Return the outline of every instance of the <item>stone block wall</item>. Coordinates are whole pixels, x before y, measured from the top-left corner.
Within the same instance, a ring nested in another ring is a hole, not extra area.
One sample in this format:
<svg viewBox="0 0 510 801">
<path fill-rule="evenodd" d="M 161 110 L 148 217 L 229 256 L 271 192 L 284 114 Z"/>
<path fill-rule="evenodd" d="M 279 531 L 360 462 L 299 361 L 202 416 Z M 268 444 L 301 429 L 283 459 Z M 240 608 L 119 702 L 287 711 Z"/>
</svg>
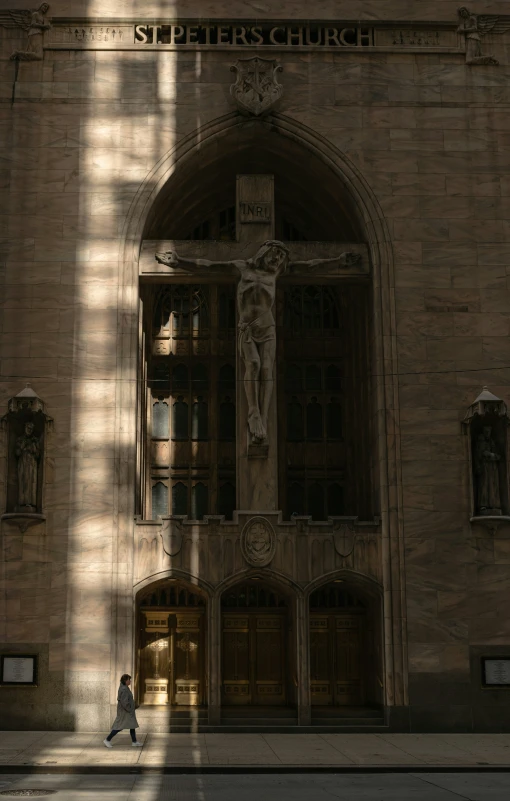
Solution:
<svg viewBox="0 0 510 801">
<path fill-rule="evenodd" d="M 229 93 L 234 56 L 225 51 L 200 53 L 142 52 L 46 51 L 42 62 L 21 63 L 12 106 L 14 67 L 8 56 L 23 41 L 17 33 L 0 27 L 0 410 L 30 380 L 55 422 L 46 450 L 45 524 L 23 532 L 2 522 L 0 576 L 0 638 L 3 651 L 40 652 L 41 685 L 34 705 L 32 689 L 0 690 L 0 712 L 7 724 L 52 728 L 108 728 L 103 698 L 114 694 L 118 664 L 131 664 L 138 313 L 138 288 L 129 264 L 119 264 L 126 216 L 144 179 L 184 136 L 234 110 Z M 484 39 L 484 47 L 499 58 L 501 66 L 467 67 L 461 54 L 278 51 L 284 94 L 277 113 L 304 125 L 345 154 L 375 195 L 390 236 L 395 269 L 383 291 L 393 318 L 392 343 L 398 392 L 392 414 L 399 457 L 396 497 L 391 501 L 399 526 L 389 531 L 394 553 L 403 545 L 402 576 L 406 614 L 410 723 L 412 730 L 508 730 L 510 691 L 481 689 L 479 657 L 510 653 L 510 631 L 507 609 L 510 586 L 510 527 L 501 526 L 495 534 L 470 522 L 468 452 L 460 421 L 483 385 L 510 403 L 510 34 Z M 345 19 L 455 20 L 457 4 L 448 0 L 427 3 L 348 1 L 340 10 Z M 54 0 L 53 16 L 160 16 L 159 4 L 124 3 L 121 10 L 104 0 L 78 4 L 70 0 Z M 254 11 L 239 0 L 228 5 L 180 3 L 175 16 L 247 18 Z M 308 17 L 310 8 L 296 0 L 270 14 L 292 19 Z M 338 5 L 329 1 L 314 12 L 326 19 L 338 17 Z M 503 3 L 479 3 L 481 12 L 504 13 Z"/>
</svg>

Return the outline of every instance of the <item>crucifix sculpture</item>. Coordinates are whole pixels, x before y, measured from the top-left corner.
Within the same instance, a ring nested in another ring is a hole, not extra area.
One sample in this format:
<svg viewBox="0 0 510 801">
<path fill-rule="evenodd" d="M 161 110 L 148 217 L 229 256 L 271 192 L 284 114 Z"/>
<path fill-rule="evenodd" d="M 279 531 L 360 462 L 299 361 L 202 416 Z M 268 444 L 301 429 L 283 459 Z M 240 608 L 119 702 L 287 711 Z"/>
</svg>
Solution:
<svg viewBox="0 0 510 801">
<path fill-rule="evenodd" d="M 314 243 L 306 242 L 285 243 L 274 239 L 274 177 L 267 175 L 242 175 L 237 177 L 236 242 L 181 241 L 164 250 L 153 246 L 163 243 L 145 243 L 144 250 L 151 249 L 153 258 L 167 273 L 172 272 L 180 281 L 188 272 L 209 282 L 214 277 L 220 281 L 237 279 L 238 338 L 237 343 L 238 369 L 243 381 L 238 381 L 238 479 L 240 487 L 239 509 L 277 509 L 277 435 L 274 367 L 276 352 L 276 327 L 274 309 L 277 280 L 281 277 L 291 281 L 331 279 L 340 275 L 367 275 L 368 267 L 361 255 L 366 253 L 366 246 L 355 245 L 352 249 L 329 242 Z M 157 271 L 144 268 L 145 259 L 142 253 L 142 273 Z"/>
<path fill-rule="evenodd" d="M 310 274 L 316 269 L 334 262 L 348 268 L 361 262 L 361 255 L 349 252 L 330 258 L 289 261 L 289 249 L 283 242 L 276 240 L 266 240 L 252 258 L 227 261 L 212 261 L 207 259 L 179 257 L 175 250 L 156 254 L 156 261 L 170 267 L 184 266 L 192 270 L 222 270 L 234 268 L 240 273 L 237 289 L 238 323 L 238 352 L 245 365 L 244 385 L 248 406 L 247 423 L 252 445 L 268 444 L 268 415 L 273 389 L 273 376 L 276 351 L 276 330 L 273 312 L 277 278 L 288 270 L 303 270 Z"/>
</svg>

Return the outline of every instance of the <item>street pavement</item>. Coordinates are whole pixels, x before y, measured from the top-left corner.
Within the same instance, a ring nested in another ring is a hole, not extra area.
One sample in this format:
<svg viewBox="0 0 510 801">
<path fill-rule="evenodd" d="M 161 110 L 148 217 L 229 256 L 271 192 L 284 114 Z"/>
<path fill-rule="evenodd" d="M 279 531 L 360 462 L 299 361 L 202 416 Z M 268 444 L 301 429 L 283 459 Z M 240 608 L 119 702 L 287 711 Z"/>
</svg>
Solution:
<svg viewBox="0 0 510 801">
<path fill-rule="evenodd" d="M 329 801 L 336 798 L 345 801 L 468 801 L 507 801 L 510 797 L 510 773 L 425 773 L 414 772 L 393 774 L 320 774 L 170 775 L 153 775 L 135 776 L 127 774 L 98 776 L 83 774 L 61 775 L 0 775 L 0 798 L 12 801 L 21 795 L 20 790 L 34 789 L 55 791 L 49 798 L 55 801 L 151 801 L 249 801 Z"/>
<path fill-rule="evenodd" d="M 8 773 L 9 766 L 21 771 L 24 765 L 52 770 L 107 769 L 111 767 L 128 771 L 132 769 L 185 768 L 190 770 L 230 768 L 260 770 L 349 770 L 357 767 L 412 770 L 449 768 L 468 769 L 510 768 L 510 734 L 222 734 L 157 734 L 138 733 L 144 748 L 132 748 L 128 731 L 115 736 L 112 749 L 105 748 L 102 742 L 107 732 L 56 732 L 30 731 L 26 732 L 0 732 L 0 774 Z"/>
</svg>

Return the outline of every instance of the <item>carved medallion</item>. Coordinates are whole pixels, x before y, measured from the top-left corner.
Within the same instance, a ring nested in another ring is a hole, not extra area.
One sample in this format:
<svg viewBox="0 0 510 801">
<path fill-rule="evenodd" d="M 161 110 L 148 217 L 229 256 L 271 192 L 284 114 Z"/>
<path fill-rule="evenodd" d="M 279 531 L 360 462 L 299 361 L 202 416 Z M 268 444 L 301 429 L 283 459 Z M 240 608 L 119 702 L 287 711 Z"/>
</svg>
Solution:
<svg viewBox="0 0 510 801">
<path fill-rule="evenodd" d="M 246 523 L 241 534 L 241 551 L 244 558 L 249 564 L 255 567 L 262 567 L 268 565 L 274 557 L 276 549 L 276 535 L 269 521 L 262 517 L 255 517 Z"/>
<path fill-rule="evenodd" d="M 344 558 L 348 557 L 352 552 L 354 548 L 356 534 L 355 533 L 353 523 L 343 523 L 334 531 L 333 536 L 335 548 L 338 554 Z"/>
<path fill-rule="evenodd" d="M 163 548 L 166 554 L 172 557 L 176 556 L 180 552 L 182 545 L 182 536 L 181 525 L 175 520 L 164 519 L 162 529 L 160 533 L 163 544 Z"/>
<path fill-rule="evenodd" d="M 231 67 L 231 71 L 237 71 L 236 82 L 230 86 L 230 93 L 242 112 L 260 116 L 269 111 L 280 98 L 283 92 L 283 88 L 276 78 L 276 74 L 283 69 L 275 60 L 255 57 L 247 59 L 240 59 Z"/>
</svg>

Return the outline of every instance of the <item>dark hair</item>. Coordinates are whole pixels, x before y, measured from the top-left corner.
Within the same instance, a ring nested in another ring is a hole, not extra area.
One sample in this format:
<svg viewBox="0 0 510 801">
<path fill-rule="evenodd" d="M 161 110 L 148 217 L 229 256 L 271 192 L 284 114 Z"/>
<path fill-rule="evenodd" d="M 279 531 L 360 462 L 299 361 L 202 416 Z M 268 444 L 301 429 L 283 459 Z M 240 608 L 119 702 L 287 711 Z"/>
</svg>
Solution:
<svg viewBox="0 0 510 801">
<path fill-rule="evenodd" d="M 120 679 L 121 684 L 125 685 L 126 684 L 126 680 L 131 679 L 131 676 L 128 674 L 123 674 Z"/>
</svg>

